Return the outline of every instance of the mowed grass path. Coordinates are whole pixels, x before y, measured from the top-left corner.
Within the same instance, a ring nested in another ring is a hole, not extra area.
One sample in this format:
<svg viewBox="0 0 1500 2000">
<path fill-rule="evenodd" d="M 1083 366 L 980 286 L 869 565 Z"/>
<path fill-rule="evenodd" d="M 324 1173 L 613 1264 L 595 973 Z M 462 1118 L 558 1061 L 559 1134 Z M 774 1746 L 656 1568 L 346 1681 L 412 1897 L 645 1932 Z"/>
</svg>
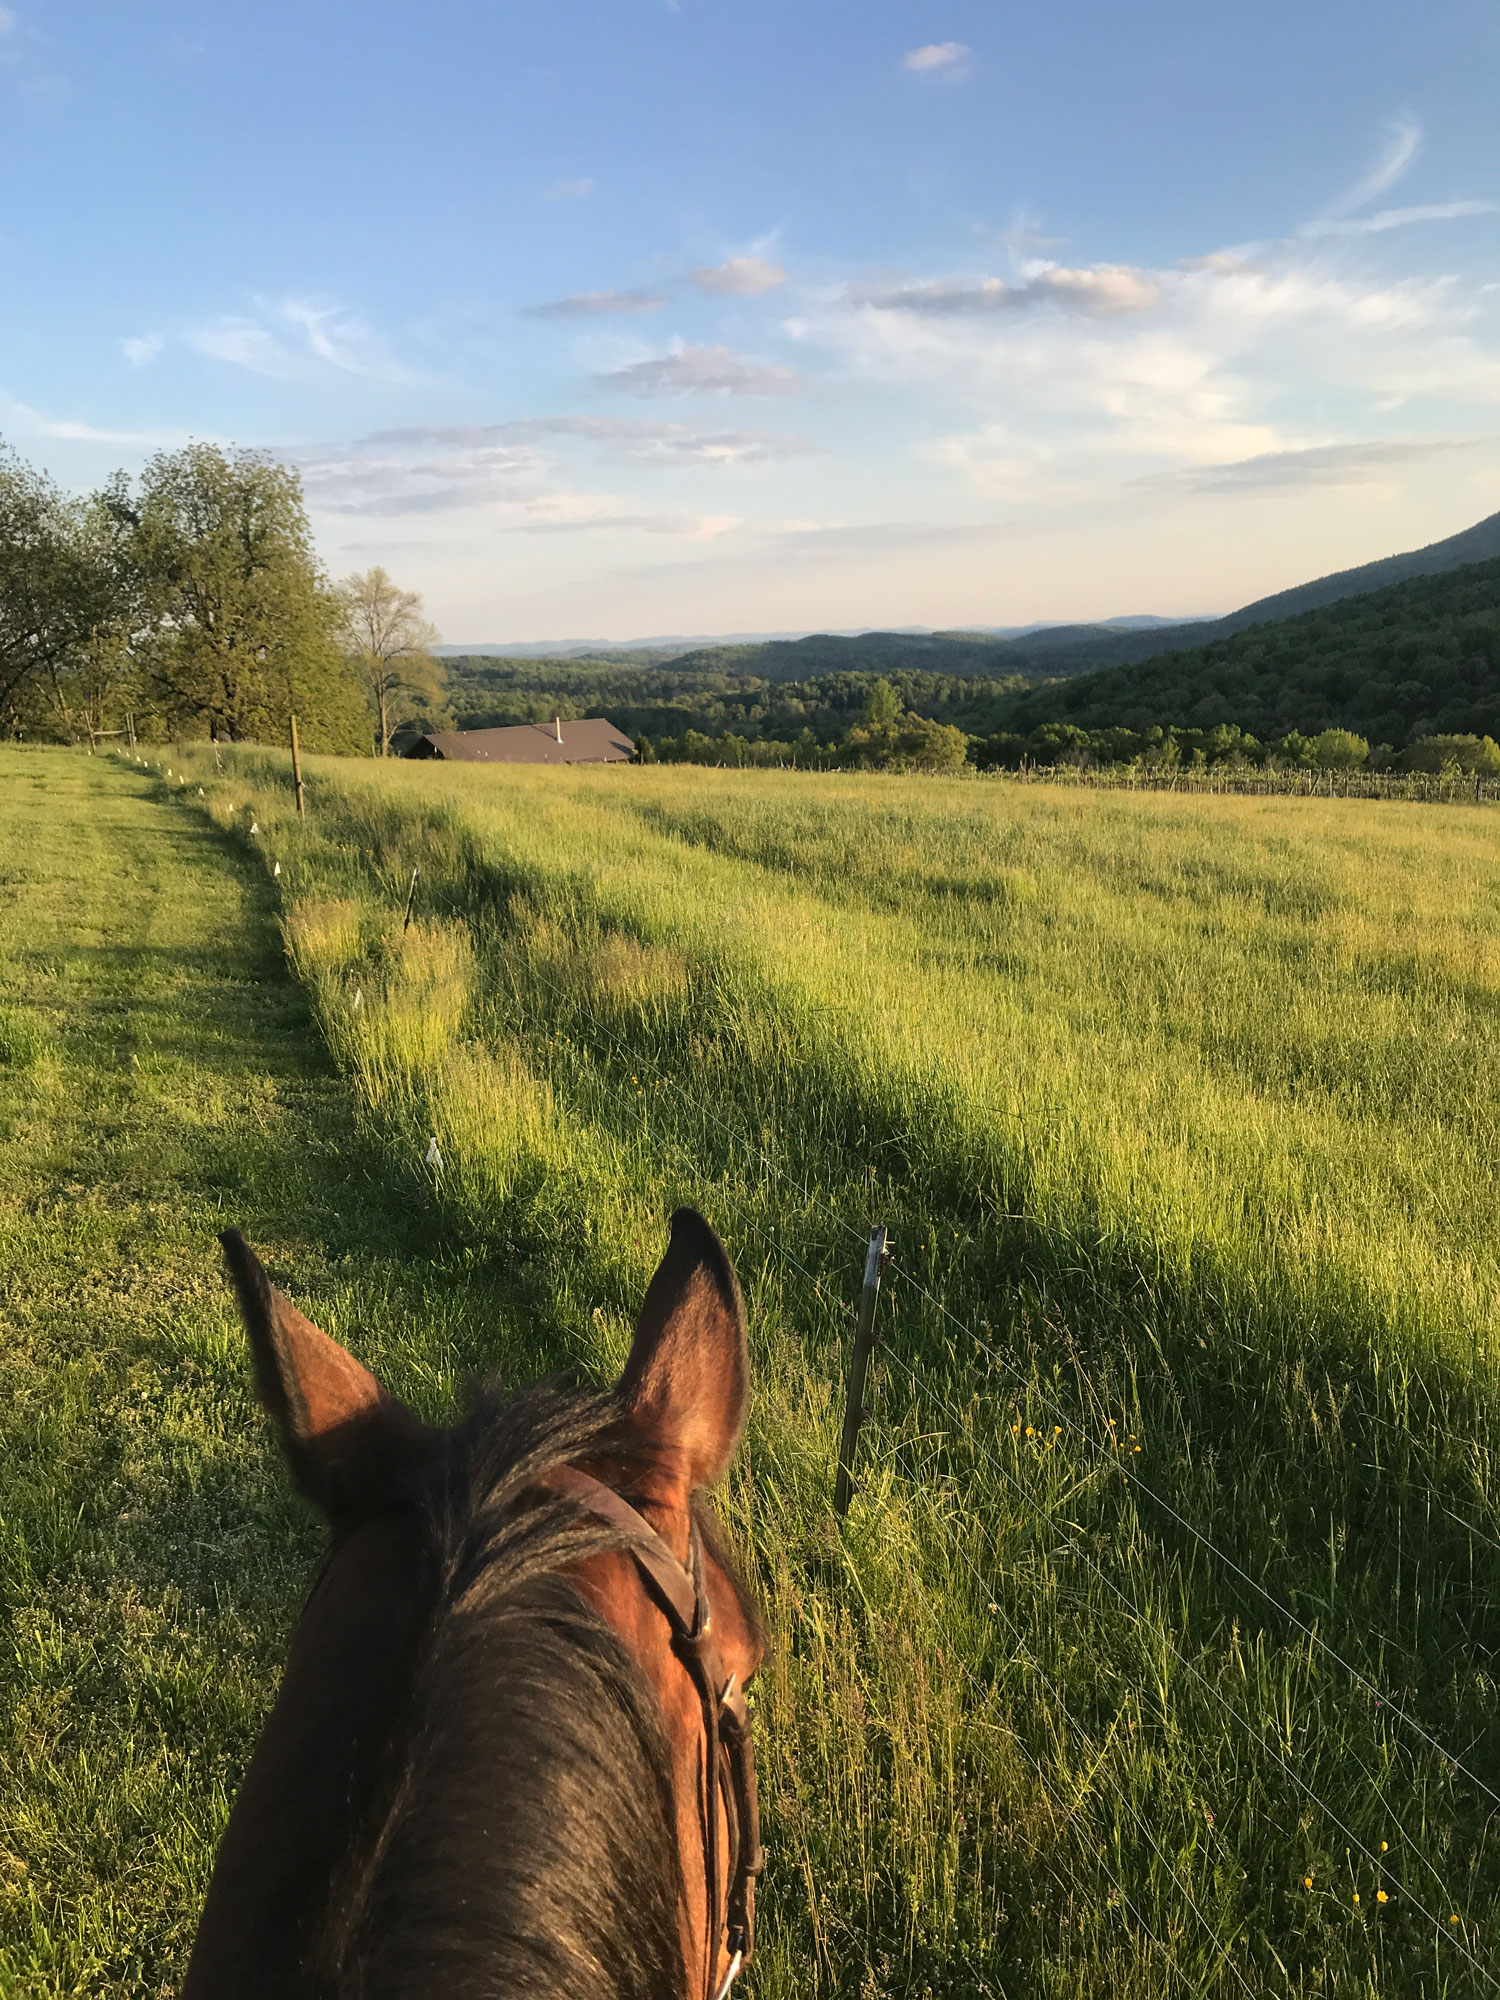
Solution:
<svg viewBox="0 0 1500 2000">
<path fill-rule="evenodd" d="M 205 823 L 154 797 L 143 778 L 74 754 L 0 750 L 0 1995 L 157 1994 L 175 1990 L 223 1816 L 269 1699 L 287 1634 L 319 1544 L 315 1523 L 288 1497 L 250 1394 L 241 1337 L 221 1279 L 215 1233 L 233 1220 L 261 1245 L 280 1281 L 417 1403 L 440 1409 L 457 1375 L 506 1344 L 504 1303 L 473 1273 L 452 1286 L 424 1247 L 425 1223 L 412 1187 L 385 1185 L 352 1129 L 345 1099 L 285 966 L 270 885 Z"/>
</svg>

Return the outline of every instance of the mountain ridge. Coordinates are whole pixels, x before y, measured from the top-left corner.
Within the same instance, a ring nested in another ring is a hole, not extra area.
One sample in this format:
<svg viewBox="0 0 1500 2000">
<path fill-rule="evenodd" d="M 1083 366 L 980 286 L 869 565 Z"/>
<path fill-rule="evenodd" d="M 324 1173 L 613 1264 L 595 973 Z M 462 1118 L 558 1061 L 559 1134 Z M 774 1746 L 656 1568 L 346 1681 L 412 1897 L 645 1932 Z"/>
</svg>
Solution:
<svg viewBox="0 0 1500 2000">
<path fill-rule="evenodd" d="M 976 672 L 979 651 L 993 651 L 992 664 L 977 670 L 1042 677 L 1088 673 L 1206 644 L 1261 623 L 1274 622 L 1422 575 L 1438 574 L 1500 556 L 1500 511 L 1443 539 L 1291 586 L 1217 618 L 1166 619 L 1154 614 L 1132 614 L 1096 621 L 1042 621 L 1020 626 L 825 628 L 786 633 L 703 636 L 668 635 L 631 641 L 487 642 L 434 648 L 444 659 L 596 660 L 647 667 L 670 662 L 675 669 L 754 673 L 773 682 L 800 677 L 799 673 L 856 668 L 856 649 L 876 655 L 868 670 L 927 667 L 935 652 L 951 649 L 953 670 Z M 749 657 L 770 648 L 802 650 L 796 659 L 784 650 L 764 660 Z"/>
</svg>

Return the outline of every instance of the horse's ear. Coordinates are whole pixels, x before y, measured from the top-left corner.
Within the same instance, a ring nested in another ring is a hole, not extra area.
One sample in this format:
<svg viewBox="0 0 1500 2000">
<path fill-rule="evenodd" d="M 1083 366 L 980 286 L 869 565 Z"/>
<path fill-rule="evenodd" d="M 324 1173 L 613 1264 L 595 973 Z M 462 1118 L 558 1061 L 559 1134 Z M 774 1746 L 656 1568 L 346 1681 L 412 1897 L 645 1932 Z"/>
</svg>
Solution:
<svg viewBox="0 0 1500 2000">
<path fill-rule="evenodd" d="M 299 1490 L 333 1520 L 375 1509 L 427 1435 L 426 1427 L 346 1350 L 307 1319 L 272 1286 L 261 1263 L 239 1230 L 230 1228 L 219 1237 L 249 1337 L 257 1395 L 272 1421 Z"/>
<path fill-rule="evenodd" d="M 749 1365 L 742 1300 L 732 1264 L 714 1231 L 695 1210 L 681 1208 L 671 1218 L 669 1248 L 647 1288 L 631 1352 L 616 1391 L 628 1410 L 632 1431 L 645 1450 L 679 1472 L 688 1490 L 717 1479 L 728 1468 L 743 1429 L 748 1403 Z"/>
</svg>

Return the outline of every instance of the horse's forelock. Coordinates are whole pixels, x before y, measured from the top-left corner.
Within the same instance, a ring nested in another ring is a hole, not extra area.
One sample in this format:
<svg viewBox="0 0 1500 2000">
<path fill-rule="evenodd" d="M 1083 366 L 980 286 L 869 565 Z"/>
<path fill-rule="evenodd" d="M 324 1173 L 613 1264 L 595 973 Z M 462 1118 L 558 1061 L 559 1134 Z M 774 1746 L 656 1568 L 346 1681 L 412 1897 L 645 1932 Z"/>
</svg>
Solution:
<svg viewBox="0 0 1500 2000">
<path fill-rule="evenodd" d="M 434 1576 L 434 1602 L 397 1733 L 347 1858 L 337 1875 L 317 1951 L 317 1992 L 364 2000 L 442 1989 L 446 2000 L 590 1990 L 667 2000 L 685 1990 L 678 1911 L 682 1895 L 670 1753 L 655 1700 L 638 1661 L 561 1572 L 588 1555 L 621 1545 L 618 1533 L 567 1500 L 525 1497 L 548 1467 L 582 1456 L 608 1459 L 617 1449 L 618 1406 L 609 1398 L 547 1384 L 504 1401 L 484 1396 L 425 1475 L 424 1504 Z"/>
</svg>

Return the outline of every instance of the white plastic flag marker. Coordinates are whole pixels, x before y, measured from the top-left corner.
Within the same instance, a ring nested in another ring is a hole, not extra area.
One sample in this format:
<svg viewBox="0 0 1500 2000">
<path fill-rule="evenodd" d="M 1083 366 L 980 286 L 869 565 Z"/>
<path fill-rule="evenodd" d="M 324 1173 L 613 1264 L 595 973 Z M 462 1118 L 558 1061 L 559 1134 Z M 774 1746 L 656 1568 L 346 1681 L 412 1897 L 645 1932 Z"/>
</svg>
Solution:
<svg viewBox="0 0 1500 2000">
<path fill-rule="evenodd" d="M 258 821 L 252 820 L 252 824 L 249 830 L 252 836 L 258 835 L 260 831 L 258 825 Z"/>
<path fill-rule="evenodd" d="M 441 1170 L 443 1163 L 436 1135 L 432 1135 L 423 1163 L 436 1172 Z"/>
<path fill-rule="evenodd" d="M 279 877 L 281 873 L 281 869 L 279 861 L 275 863 L 273 870 L 273 877 Z"/>
</svg>

